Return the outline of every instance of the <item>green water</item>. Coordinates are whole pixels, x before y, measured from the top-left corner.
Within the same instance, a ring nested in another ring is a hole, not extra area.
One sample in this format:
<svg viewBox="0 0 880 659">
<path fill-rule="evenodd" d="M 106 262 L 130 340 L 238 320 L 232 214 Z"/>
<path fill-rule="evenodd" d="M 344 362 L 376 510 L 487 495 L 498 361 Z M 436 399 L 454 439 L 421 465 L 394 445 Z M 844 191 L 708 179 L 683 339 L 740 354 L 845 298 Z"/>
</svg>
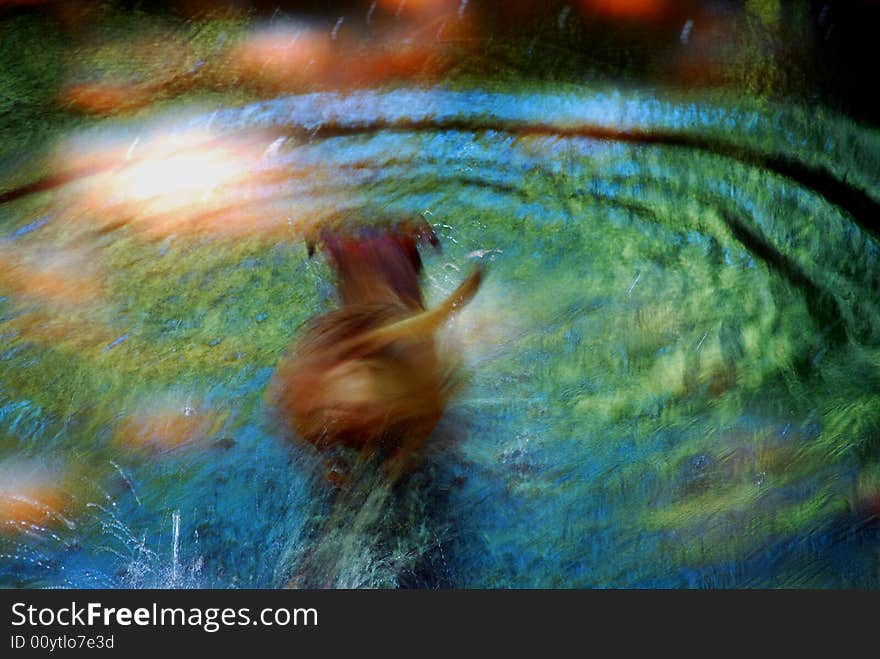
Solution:
<svg viewBox="0 0 880 659">
<path fill-rule="evenodd" d="M 880 497 L 880 272 L 876 212 L 880 197 L 880 135 L 824 108 L 749 97 L 499 81 L 294 95 L 256 102 L 230 97 L 188 98 L 121 119 L 62 121 L 61 135 L 106 139 L 123 148 L 165 132 L 207 127 L 217 138 L 257 132 L 263 185 L 232 190 L 239 210 L 259 209 L 260 223 L 231 235 L 220 229 L 193 234 L 186 223 L 158 235 L 148 206 L 111 225 L 75 203 L 90 184 L 87 178 L 16 198 L 0 206 L 4 254 L 19 264 L 71 253 L 77 274 L 95 273 L 98 292 L 73 305 L 6 290 L 1 306 L 0 460 L 61 473 L 71 502 L 63 514 L 21 533 L 0 535 L 0 585 L 277 587 L 305 569 L 317 585 L 504 587 L 877 587 L 880 579 L 877 508 Z M 265 384 L 304 320 L 333 306 L 331 272 L 323 262 L 307 260 L 300 227 L 312 222 L 359 216 L 365 221 L 418 214 L 434 225 L 445 250 L 425 257 L 428 300 L 442 300 L 477 258 L 488 265 L 488 281 L 446 333 L 460 343 L 467 384 L 438 431 L 425 471 L 394 491 L 364 474 L 350 498 L 337 501 L 316 475 L 315 455 L 285 442 L 264 400 Z M 127 419 L 168 411 L 200 419 L 182 446 L 132 451 L 116 439 Z M 36 154 L 28 166 L 38 172 L 45 163 Z"/>
</svg>

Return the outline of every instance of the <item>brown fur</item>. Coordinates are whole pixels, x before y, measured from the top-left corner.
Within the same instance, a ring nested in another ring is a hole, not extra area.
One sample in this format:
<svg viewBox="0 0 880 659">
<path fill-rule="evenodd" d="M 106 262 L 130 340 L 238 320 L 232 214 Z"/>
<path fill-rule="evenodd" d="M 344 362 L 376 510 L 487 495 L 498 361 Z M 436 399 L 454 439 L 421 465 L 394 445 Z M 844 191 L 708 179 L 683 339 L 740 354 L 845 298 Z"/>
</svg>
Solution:
<svg viewBox="0 0 880 659">
<path fill-rule="evenodd" d="M 482 281 L 482 272 L 477 268 L 448 299 L 430 311 L 424 307 L 420 279 L 422 265 L 417 243 L 427 241 L 437 245 L 436 237 L 428 225 L 409 222 L 391 226 L 325 231 L 318 237 L 337 275 L 341 307 L 311 320 L 289 359 L 283 361 L 276 372 L 272 397 L 296 434 L 328 455 L 341 446 L 371 456 L 380 450 L 388 457 L 389 474 L 395 478 L 402 474 L 439 421 L 452 392 L 452 367 L 439 356 L 433 334 L 454 311 L 473 297 Z"/>
</svg>

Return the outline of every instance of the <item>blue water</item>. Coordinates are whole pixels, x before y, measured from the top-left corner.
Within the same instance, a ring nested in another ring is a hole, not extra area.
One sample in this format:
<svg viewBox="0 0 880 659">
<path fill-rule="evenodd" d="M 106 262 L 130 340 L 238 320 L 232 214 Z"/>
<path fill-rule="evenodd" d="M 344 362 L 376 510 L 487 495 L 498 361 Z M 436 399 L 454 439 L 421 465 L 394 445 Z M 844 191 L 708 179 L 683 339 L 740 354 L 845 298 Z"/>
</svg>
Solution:
<svg viewBox="0 0 880 659">
<path fill-rule="evenodd" d="M 304 568 L 320 574 L 310 584 L 364 587 L 877 587 L 880 576 L 880 527 L 865 509 L 880 486 L 876 439 L 880 424 L 880 339 L 878 242 L 858 204 L 841 202 L 796 176 L 803 169 L 852 189 L 854 197 L 880 204 L 880 135 L 824 110 L 661 96 L 649 91 L 460 91 L 438 88 L 307 94 L 234 108 L 177 111 L 159 119 L 108 121 L 75 137 L 84 142 L 100 137 L 122 146 L 198 128 L 217 138 L 259 131 L 261 185 L 243 188 L 235 199 L 259 211 L 272 240 L 244 258 L 233 248 L 238 237 L 202 240 L 172 254 L 202 282 L 205 253 L 220 254 L 220 268 L 246 272 L 255 294 L 236 289 L 220 299 L 173 279 L 166 285 L 187 297 L 139 312 L 137 300 L 111 308 L 115 331 L 100 362 L 77 363 L 85 380 L 136 355 L 162 363 L 197 340 L 221 350 L 253 332 L 268 332 L 279 347 L 294 339 L 300 321 L 332 305 L 332 279 L 323 263 L 305 260 L 299 227 L 341 216 L 422 216 L 436 227 L 445 251 L 426 258 L 427 298 L 437 301 L 454 288 L 473 260 L 483 259 L 490 273 L 485 287 L 447 331 L 461 349 L 467 385 L 451 407 L 421 474 L 394 490 L 364 474 L 349 502 L 336 500 L 308 449 L 287 443 L 262 398 L 281 350 L 243 351 L 221 377 L 204 376 L 195 362 L 180 387 L 196 392 L 202 409 L 229 414 L 206 447 L 146 457 L 125 453 L 106 439 L 127 410 L 89 409 L 106 436 L 82 438 L 59 416 L 0 383 L 1 460 L 23 455 L 82 465 L 88 485 L 65 520 L 0 537 L 0 584 L 63 587 L 279 587 Z M 4 234 L 34 250 L 78 221 L 66 204 L 77 184 L 48 192 L 45 202 L 0 208 Z M 164 243 L 139 236 L 152 218 L 139 216 L 130 226 L 136 255 L 120 256 L 105 238 L 93 238 L 96 257 L 120 267 L 151 254 L 161 278 Z M 19 341 L 4 351 L 17 368 L 43 368 L 44 350 Z M 136 354 L 152 326 L 184 327 Z M 207 326 L 205 311 L 213 308 L 227 323 Z M 778 163 L 800 165 L 793 176 Z"/>
</svg>

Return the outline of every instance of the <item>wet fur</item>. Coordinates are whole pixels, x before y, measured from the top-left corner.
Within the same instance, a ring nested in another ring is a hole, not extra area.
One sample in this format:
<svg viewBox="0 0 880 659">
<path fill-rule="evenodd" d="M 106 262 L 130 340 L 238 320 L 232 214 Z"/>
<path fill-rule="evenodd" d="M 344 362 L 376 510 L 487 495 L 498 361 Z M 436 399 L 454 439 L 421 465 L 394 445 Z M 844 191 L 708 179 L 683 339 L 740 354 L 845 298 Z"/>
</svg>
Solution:
<svg viewBox="0 0 880 659">
<path fill-rule="evenodd" d="M 328 479 L 341 482 L 348 468 L 339 465 L 340 449 L 371 460 L 379 454 L 392 481 L 407 472 L 439 420 L 454 389 L 454 367 L 439 356 L 434 335 L 443 322 L 476 294 L 482 280 L 482 271 L 476 268 L 451 296 L 431 310 L 424 306 L 420 278 L 422 267 L 418 244 L 439 244 L 428 224 L 407 222 L 395 225 L 326 229 L 308 246 L 311 254 L 319 242 L 337 276 L 340 308 L 310 320 L 290 356 L 278 366 L 271 390 L 274 400 L 296 436 L 312 444 L 328 458 Z"/>
</svg>

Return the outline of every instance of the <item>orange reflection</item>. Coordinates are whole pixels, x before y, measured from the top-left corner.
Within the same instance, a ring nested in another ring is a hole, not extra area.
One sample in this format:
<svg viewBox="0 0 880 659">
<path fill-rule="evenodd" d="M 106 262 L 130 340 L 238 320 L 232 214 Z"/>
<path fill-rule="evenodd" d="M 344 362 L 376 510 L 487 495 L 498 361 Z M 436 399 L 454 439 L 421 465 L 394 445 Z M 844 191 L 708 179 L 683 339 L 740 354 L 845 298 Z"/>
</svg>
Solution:
<svg viewBox="0 0 880 659">
<path fill-rule="evenodd" d="M 470 38 L 474 12 L 458 0 L 394 0 L 368 4 L 370 19 L 341 16 L 337 22 L 320 24 L 281 23 L 256 28 L 210 51 L 172 31 L 161 32 L 127 43 L 101 42 L 80 53 L 77 62 L 71 62 L 71 81 L 62 88 L 57 101 L 64 107 L 82 113 L 102 115 L 130 112 L 201 85 L 213 88 L 248 88 L 259 93 L 273 94 L 325 86 L 370 84 L 396 79 L 435 77 L 444 71 L 452 51 Z M 121 51 L 132 65 L 108 74 L 101 63 Z"/>
<path fill-rule="evenodd" d="M 0 463 L 0 530 L 9 533 L 24 532 L 35 526 L 51 525 L 63 519 L 63 515 L 70 502 L 69 495 L 56 475 L 47 469 L 26 461 L 8 460 Z"/>
<path fill-rule="evenodd" d="M 187 90 L 195 84 L 203 62 L 193 66 L 193 45 L 179 34 L 169 30 L 150 29 L 147 38 L 142 35 L 124 42 L 97 40 L 77 50 L 70 62 L 70 75 L 73 79 L 63 86 L 59 93 L 58 102 L 67 109 L 89 114 L 106 115 L 136 110 L 164 97 Z M 112 58 L 119 60 L 110 74 L 102 63 Z"/>
<path fill-rule="evenodd" d="M 234 48 L 231 54 L 232 61 L 247 81 L 253 81 L 279 89 L 287 89 L 299 83 L 325 77 L 333 64 L 340 64 L 334 60 L 330 31 L 307 28 L 289 28 L 278 27 L 256 31 Z"/>
<path fill-rule="evenodd" d="M 97 82 L 90 82 L 70 85 L 62 89 L 60 99 L 61 104 L 85 113 L 103 115 L 134 110 L 146 105 L 153 100 L 156 90 L 149 86 L 140 86 L 130 83 L 106 80 Z"/>
<path fill-rule="evenodd" d="M 7 336 L 23 336 L 27 341 L 58 348 L 63 344 L 84 348 L 93 347 L 112 340 L 113 334 L 110 326 L 98 319 L 103 316 L 102 305 L 106 301 L 104 281 L 90 250 L 71 248 L 53 251 L 43 250 L 21 253 L 13 252 L 11 248 L 0 246 L 0 292 L 13 295 L 17 311 L 2 321 L 3 331 Z"/>
<path fill-rule="evenodd" d="M 119 331 L 113 332 L 110 326 L 87 319 L 63 315 L 52 315 L 42 311 L 36 310 L 23 313 L 3 323 L 4 332 L 23 335 L 28 342 L 32 342 L 57 349 L 64 345 L 78 349 L 89 349 L 108 344 L 118 335 Z"/>
<path fill-rule="evenodd" d="M 224 417 L 209 413 L 189 402 L 186 396 L 178 396 L 168 395 L 156 402 L 146 404 L 140 409 L 122 419 L 116 429 L 113 440 L 117 446 L 147 452 L 162 452 L 200 442 L 217 431 L 221 425 Z"/>
<path fill-rule="evenodd" d="M 335 28 L 307 26 L 278 26 L 256 30 L 229 52 L 230 70 L 240 82 L 267 92 L 289 91 L 309 86 L 359 85 L 413 77 L 436 77 L 445 69 L 444 58 L 448 55 L 453 43 L 460 42 L 469 34 L 470 18 L 457 13 L 457 4 L 442 2 L 416 4 L 421 8 L 385 25 L 374 25 L 370 33 L 361 33 L 359 28 L 346 29 L 344 21 Z"/>
<path fill-rule="evenodd" d="M 75 249 L 39 252 L 23 256 L 6 247 L 0 246 L 0 288 L 19 297 L 54 306 L 67 307 L 76 307 L 97 301 L 103 290 L 103 282 L 88 252 Z"/>
</svg>

